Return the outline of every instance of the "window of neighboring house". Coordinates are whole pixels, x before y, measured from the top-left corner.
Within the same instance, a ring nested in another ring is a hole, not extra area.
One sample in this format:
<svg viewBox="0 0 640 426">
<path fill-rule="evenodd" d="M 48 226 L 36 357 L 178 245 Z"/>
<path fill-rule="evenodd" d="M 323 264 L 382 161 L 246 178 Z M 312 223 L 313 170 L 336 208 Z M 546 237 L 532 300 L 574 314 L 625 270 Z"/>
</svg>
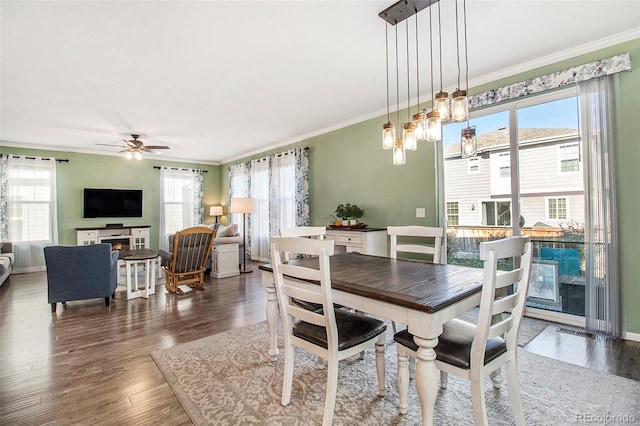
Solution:
<svg viewBox="0 0 640 426">
<path fill-rule="evenodd" d="M 573 143 L 571 144 L 566 144 L 558 146 L 558 155 L 560 172 L 563 173 L 576 172 L 580 170 L 580 158 L 579 143 Z"/>
<path fill-rule="evenodd" d="M 508 153 L 499 153 L 498 156 L 499 172 L 499 176 L 502 178 L 506 178 L 510 177 L 510 154 Z"/>
<path fill-rule="evenodd" d="M 468 173 L 480 173 L 480 158 L 478 157 L 474 157 L 476 158 L 472 158 L 468 159 Z"/>
<path fill-rule="evenodd" d="M 567 198 L 547 198 L 547 213 L 548 219 L 555 220 L 563 220 L 567 219 Z"/>
<path fill-rule="evenodd" d="M 459 225 L 459 203 L 457 202 L 447 202 L 446 204 L 448 225 Z"/>
<path fill-rule="evenodd" d="M 484 201 L 482 204 L 482 225 L 487 226 L 511 226 L 511 201 Z"/>
</svg>

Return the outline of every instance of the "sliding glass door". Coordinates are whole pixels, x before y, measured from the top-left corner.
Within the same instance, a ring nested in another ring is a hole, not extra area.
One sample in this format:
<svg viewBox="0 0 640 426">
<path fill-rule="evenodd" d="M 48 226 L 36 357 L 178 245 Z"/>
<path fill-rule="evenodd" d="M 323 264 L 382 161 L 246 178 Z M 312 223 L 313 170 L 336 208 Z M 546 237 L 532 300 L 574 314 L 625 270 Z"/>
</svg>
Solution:
<svg viewBox="0 0 640 426">
<path fill-rule="evenodd" d="M 475 158 L 461 158 L 459 138 L 461 129 L 468 123 L 447 125 L 444 132 L 443 147 L 444 210 L 448 224 L 447 246 L 447 259 L 449 263 L 481 266 L 477 254 L 479 242 L 515 235 L 530 235 L 534 245 L 534 256 L 528 306 L 537 310 L 541 316 L 562 320 L 556 313 L 584 316 L 584 210 L 584 194 L 576 93 L 574 89 L 567 89 L 550 94 L 542 95 L 473 113 L 469 124 L 476 127 L 478 138 L 478 152 Z"/>
</svg>

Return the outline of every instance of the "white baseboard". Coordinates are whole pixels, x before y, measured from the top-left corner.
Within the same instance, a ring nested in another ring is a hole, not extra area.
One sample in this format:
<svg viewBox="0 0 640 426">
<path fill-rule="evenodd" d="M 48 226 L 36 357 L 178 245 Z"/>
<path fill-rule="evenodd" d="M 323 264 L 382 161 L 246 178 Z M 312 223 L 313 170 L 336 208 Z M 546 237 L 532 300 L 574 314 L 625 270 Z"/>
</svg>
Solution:
<svg viewBox="0 0 640 426">
<path fill-rule="evenodd" d="M 625 332 L 623 336 L 624 339 L 633 341 L 640 342 L 640 333 L 637 333 Z"/>
</svg>

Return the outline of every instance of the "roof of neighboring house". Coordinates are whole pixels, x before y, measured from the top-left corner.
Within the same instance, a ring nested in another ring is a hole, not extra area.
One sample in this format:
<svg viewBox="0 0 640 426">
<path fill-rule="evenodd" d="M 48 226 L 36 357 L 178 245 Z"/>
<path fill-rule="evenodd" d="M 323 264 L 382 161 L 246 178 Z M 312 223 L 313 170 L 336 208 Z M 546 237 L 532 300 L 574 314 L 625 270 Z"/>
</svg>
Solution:
<svg viewBox="0 0 640 426">
<path fill-rule="evenodd" d="M 577 129 L 565 128 L 518 128 L 518 137 L 519 143 L 539 141 L 542 142 L 565 136 L 577 136 Z M 494 131 L 478 135 L 477 138 L 477 148 L 479 152 L 492 147 L 509 145 L 509 130 L 506 126 Z M 445 156 L 451 156 L 456 154 L 460 155 L 460 141 L 449 145 L 445 149 Z"/>
</svg>

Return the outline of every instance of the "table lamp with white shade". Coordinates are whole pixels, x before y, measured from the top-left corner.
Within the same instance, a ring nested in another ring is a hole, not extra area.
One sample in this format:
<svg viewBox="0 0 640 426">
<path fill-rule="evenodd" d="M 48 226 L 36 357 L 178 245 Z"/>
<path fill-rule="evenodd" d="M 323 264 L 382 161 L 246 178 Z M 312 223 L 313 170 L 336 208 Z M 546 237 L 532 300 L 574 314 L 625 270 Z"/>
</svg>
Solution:
<svg viewBox="0 0 640 426">
<path fill-rule="evenodd" d="M 230 213 L 239 213 L 243 214 L 243 262 L 242 266 L 241 273 L 248 273 L 252 272 L 252 269 L 246 269 L 246 236 L 247 232 L 246 215 L 251 213 L 255 213 L 257 209 L 257 203 L 255 199 L 249 198 L 231 198 L 230 209 Z"/>
<path fill-rule="evenodd" d="M 209 215 L 215 217 L 215 223 L 218 223 L 218 218 L 223 215 L 223 207 L 221 206 L 211 206 L 210 209 Z"/>
</svg>

